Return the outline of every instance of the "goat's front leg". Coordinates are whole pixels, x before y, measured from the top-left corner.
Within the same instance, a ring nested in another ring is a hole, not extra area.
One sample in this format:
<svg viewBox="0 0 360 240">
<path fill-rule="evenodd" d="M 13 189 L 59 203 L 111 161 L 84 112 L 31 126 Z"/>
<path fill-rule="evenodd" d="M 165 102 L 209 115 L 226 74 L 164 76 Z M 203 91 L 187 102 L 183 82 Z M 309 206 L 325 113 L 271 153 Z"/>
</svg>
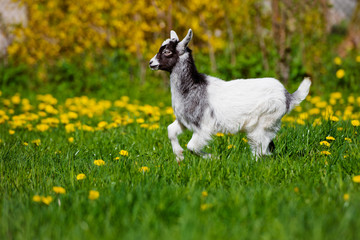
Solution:
<svg viewBox="0 0 360 240">
<path fill-rule="evenodd" d="M 184 158 L 183 153 L 183 149 L 180 145 L 177 136 L 183 132 L 184 128 L 184 126 L 176 120 L 173 123 L 168 126 L 168 138 L 170 139 L 172 146 L 173 151 L 176 156 L 177 163 L 183 160 Z"/>
<path fill-rule="evenodd" d="M 207 144 L 210 139 L 211 139 L 211 135 L 204 132 L 194 132 L 191 139 L 187 145 L 187 147 L 191 152 L 201 156 L 205 158 L 210 158 L 211 156 L 212 155 L 202 151 L 202 150 Z"/>
</svg>

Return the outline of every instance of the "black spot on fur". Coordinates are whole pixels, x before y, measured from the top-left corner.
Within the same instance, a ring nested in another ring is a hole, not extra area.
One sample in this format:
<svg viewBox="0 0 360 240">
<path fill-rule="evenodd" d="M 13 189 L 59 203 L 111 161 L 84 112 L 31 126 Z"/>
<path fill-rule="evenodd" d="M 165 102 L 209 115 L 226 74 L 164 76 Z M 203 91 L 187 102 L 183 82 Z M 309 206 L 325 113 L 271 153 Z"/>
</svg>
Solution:
<svg viewBox="0 0 360 240">
<path fill-rule="evenodd" d="M 268 147 L 270 152 L 273 153 L 274 153 L 275 149 L 275 145 L 273 141 L 270 142 Z"/>
<path fill-rule="evenodd" d="M 292 96 L 286 89 L 284 90 L 286 101 L 286 110 L 289 111 L 290 105 L 293 97 Z"/>
</svg>

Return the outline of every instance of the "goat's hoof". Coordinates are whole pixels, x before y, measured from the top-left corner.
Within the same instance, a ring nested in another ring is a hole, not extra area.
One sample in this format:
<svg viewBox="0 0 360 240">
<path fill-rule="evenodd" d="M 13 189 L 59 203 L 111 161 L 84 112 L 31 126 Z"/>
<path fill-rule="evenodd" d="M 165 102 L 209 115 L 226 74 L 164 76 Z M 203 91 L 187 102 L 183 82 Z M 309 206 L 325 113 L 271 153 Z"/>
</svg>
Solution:
<svg viewBox="0 0 360 240">
<path fill-rule="evenodd" d="M 180 165 L 180 162 L 184 160 L 184 156 L 182 155 L 178 155 L 176 156 L 176 160 Z"/>
</svg>

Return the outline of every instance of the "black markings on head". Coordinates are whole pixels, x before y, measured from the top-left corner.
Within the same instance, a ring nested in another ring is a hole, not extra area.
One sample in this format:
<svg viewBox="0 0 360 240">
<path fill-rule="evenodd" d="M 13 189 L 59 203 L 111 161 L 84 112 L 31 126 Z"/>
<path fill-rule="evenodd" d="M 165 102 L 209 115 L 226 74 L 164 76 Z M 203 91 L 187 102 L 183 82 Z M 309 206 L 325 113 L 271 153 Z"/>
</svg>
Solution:
<svg viewBox="0 0 360 240">
<path fill-rule="evenodd" d="M 170 72 L 171 72 L 173 68 L 176 64 L 178 62 L 179 56 L 178 51 L 177 53 L 176 47 L 178 43 L 178 41 L 174 40 L 172 40 L 168 43 L 160 47 L 159 51 L 156 56 L 156 57 L 159 62 L 159 68 L 160 70 L 164 70 Z"/>
</svg>

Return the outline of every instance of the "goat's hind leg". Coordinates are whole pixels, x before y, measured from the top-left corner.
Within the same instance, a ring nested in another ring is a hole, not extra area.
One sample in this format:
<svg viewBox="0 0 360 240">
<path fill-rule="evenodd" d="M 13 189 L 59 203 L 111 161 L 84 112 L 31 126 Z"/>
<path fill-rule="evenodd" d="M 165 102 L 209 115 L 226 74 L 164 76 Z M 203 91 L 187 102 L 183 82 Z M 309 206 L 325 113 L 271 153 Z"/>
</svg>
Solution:
<svg viewBox="0 0 360 240">
<path fill-rule="evenodd" d="M 276 134 L 275 132 L 267 131 L 263 129 L 259 129 L 249 134 L 248 135 L 249 141 L 252 151 L 253 154 L 256 158 L 267 155 L 271 155 L 274 151 L 275 150 L 275 146 L 273 140 Z"/>
<path fill-rule="evenodd" d="M 211 154 L 207 153 L 202 150 L 207 144 L 210 139 L 211 141 L 211 135 L 204 132 L 194 132 L 192 136 L 192 137 L 187 145 L 187 147 L 191 152 L 201 156 L 204 158 L 210 158 L 211 156 Z"/>
<path fill-rule="evenodd" d="M 173 123 L 168 126 L 168 138 L 170 139 L 173 151 L 176 156 L 177 163 L 183 160 L 184 158 L 183 153 L 183 149 L 180 145 L 177 136 L 183 132 L 184 128 L 184 126 L 176 120 Z"/>
</svg>

